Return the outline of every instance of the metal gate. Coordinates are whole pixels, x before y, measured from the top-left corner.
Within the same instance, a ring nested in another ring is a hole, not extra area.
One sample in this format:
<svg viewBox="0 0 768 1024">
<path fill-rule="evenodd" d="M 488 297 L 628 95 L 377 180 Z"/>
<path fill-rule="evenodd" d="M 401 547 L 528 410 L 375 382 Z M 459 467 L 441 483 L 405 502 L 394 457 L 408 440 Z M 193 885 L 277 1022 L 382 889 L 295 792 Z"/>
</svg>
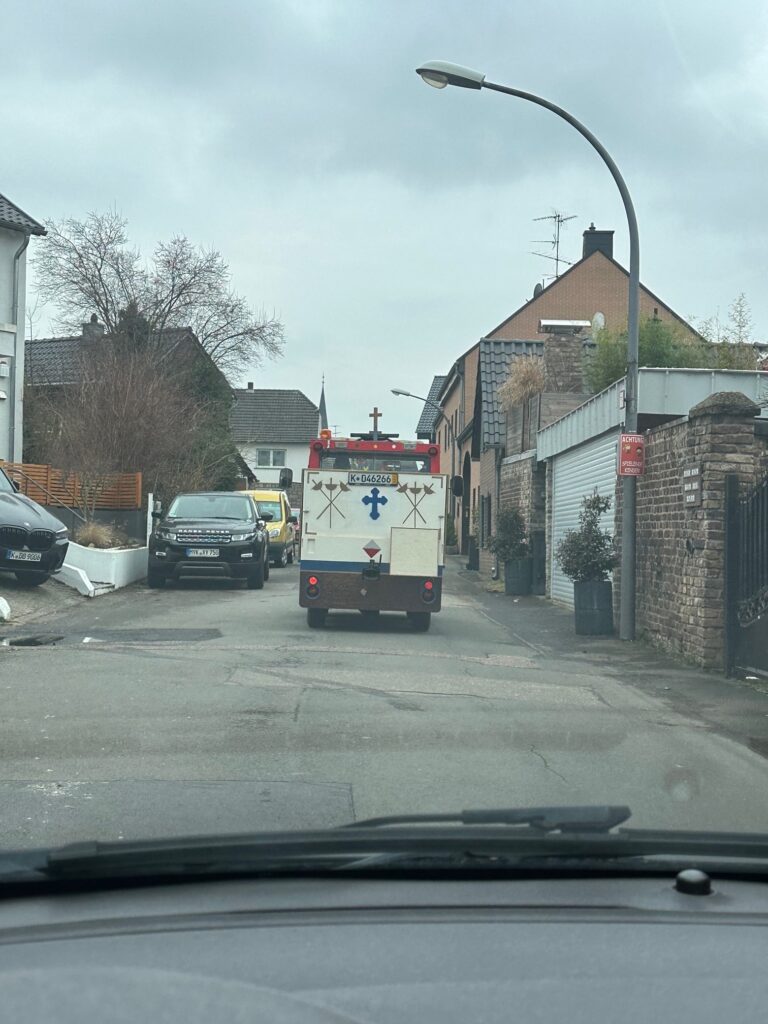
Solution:
<svg viewBox="0 0 768 1024">
<path fill-rule="evenodd" d="M 747 673 L 768 676 L 768 477 L 746 493 L 742 493 L 738 477 L 731 473 L 726 479 L 726 665 L 729 673 Z"/>
</svg>

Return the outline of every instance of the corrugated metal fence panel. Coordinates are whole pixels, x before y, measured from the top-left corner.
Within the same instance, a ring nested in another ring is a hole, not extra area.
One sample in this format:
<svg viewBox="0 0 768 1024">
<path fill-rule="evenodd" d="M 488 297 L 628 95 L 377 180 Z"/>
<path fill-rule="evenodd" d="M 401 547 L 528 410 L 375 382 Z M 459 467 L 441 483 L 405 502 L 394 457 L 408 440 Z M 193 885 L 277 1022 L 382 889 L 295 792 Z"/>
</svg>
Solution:
<svg viewBox="0 0 768 1024">
<path fill-rule="evenodd" d="M 616 453 L 618 433 L 611 432 L 554 457 L 553 463 L 552 516 L 552 556 L 551 597 L 573 605 L 573 582 L 563 575 L 554 557 L 558 544 L 567 530 L 577 528 L 582 499 L 597 490 L 599 494 L 613 498 L 615 493 L 616 473 Z M 613 533 L 614 511 L 613 505 L 604 518 L 604 527 Z"/>
</svg>

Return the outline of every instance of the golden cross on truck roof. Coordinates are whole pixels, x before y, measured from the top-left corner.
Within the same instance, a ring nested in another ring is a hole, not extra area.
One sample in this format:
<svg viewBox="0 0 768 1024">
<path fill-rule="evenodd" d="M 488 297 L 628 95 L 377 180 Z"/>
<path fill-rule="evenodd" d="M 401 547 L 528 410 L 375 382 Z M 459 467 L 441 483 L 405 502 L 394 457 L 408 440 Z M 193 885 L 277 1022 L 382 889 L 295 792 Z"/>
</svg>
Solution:
<svg viewBox="0 0 768 1024">
<path fill-rule="evenodd" d="M 369 415 L 369 418 L 372 418 L 374 422 L 373 425 L 374 432 L 378 432 L 378 422 L 382 415 L 377 406 L 375 406 L 373 410 Z"/>
</svg>

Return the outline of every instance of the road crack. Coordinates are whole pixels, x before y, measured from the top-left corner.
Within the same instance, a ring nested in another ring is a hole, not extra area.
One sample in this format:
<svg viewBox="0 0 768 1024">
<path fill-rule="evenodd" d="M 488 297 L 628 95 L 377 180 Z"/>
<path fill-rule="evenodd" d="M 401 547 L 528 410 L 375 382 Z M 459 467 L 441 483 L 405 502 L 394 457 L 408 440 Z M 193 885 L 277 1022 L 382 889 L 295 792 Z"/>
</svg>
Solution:
<svg viewBox="0 0 768 1024">
<path fill-rule="evenodd" d="M 544 755 L 539 752 L 532 744 L 529 751 L 539 758 L 546 770 L 554 774 L 563 781 L 567 783 L 567 779 L 555 769 L 551 767 Z"/>
</svg>

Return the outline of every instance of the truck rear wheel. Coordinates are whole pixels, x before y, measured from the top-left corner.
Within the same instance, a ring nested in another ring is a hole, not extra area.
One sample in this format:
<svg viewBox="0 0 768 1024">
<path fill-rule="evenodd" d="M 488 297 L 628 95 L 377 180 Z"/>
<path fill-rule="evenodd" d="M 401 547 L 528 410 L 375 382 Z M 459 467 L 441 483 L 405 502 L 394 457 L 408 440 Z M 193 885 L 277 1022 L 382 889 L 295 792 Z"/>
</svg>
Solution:
<svg viewBox="0 0 768 1024">
<path fill-rule="evenodd" d="M 320 628 L 324 626 L 327 616 L 327 609 L 315 608 L 309 608 L 307 611 L 307 623 L 310 628 Z"/>
<path fill-rule="evenodd" d="M 429 630 L 431 622 L 431 613 L 427 612 L 408 612 L 407 616 L 414 632 L 425 632 Z"/>
</svg>

